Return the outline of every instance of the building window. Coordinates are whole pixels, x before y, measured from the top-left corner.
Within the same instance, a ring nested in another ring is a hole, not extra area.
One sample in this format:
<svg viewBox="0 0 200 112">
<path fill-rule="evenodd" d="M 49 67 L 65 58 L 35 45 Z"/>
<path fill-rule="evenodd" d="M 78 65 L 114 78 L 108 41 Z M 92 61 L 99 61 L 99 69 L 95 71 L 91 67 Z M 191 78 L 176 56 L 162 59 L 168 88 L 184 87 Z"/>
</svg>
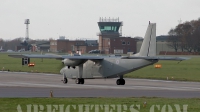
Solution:
<svg viewBox="0 0 200 112">
<path fill-rule="evenodd" d="M 130 42 L 127 42 L 127 45 L 130 45 Z"/>
<path fill-rule="evenodd" d="M 54 45 L 54 42 L 51 42 L 51 45 Z"/>
<path fill-rule="evenodd" d="M 126 42 L 124 41 L 123 40 L 122 45 L 126 45 Z"/>
<path fill-rule="evenodd" d="M 57 42 L 51 42 L 51 45 L 57 45 Z"/>
</svg>

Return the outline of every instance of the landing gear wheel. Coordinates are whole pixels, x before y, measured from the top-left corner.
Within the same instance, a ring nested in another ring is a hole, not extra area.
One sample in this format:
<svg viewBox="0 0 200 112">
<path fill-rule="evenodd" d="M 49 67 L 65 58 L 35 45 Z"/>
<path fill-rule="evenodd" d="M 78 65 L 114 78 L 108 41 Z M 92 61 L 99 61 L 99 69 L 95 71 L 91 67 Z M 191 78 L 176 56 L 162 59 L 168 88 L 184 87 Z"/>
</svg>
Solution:
<svg viewBox="0 0 200 112">
<path fill-rule="evenodd" d="M 84 84 L 84 79 L 82 77 L 80 80 L 80 84 Z"/>
<path fill-rule="evenodd" d="M 64 78 L 63 83 L 66 84 L 67 84 L 68 80 L 67 78 Z"/>
<path fill-rule="evenodd" d="M 76 84 L 80 84 L 80 78 L 77 78 L 75 81 Z"/>
<path fill-rule="evenodd" d="M 119 85 L 125 85 L 125 80 L 123 79 L 117 79 L 116 84 Z"/>
<path fill-rule="evenodd" d="M 121 85 L 125 85 L 125 80 L 123 79 L 121 79 Z"/>
<path fill-rule="evenodd" d="M 120 80 L 121 79 L 117 79 L 116 83 L 117 85 L 121 85 Z"/>
<path fill-rule="evenodd" d="M 84 79 L 82 78 L 78 78 L 75 80 L 76 84 L 84 84 Z"/>
</svg>

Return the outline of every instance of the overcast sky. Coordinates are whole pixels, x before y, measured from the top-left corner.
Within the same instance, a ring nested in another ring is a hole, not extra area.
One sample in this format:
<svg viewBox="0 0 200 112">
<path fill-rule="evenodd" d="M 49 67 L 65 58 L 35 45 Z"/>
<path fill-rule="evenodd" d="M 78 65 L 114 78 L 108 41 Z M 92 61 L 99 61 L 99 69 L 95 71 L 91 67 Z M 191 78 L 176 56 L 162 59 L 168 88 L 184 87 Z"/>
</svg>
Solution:
<svg viewBox="0 0 200 112">
<path fill-rule="evenodd" d="M 88 39 L 98 39 L 97 35 L 96 35 L 99 31 L 97 23 L 100 17 L 115 18 L 119 17 L 120 21 L 123 21 L 123 25 L 122 30 L 123 36 L 133 36 L 131 37 L 140 36 L 144 36 L 147 26 L 149 21 L 157 23 L 157 35 L 166 35 L 170 29 L 175 27 L 180 19 L 184 22 L 198 19 L 200 16 L 200 0 L 0 0 L 0 38 L 7 39 L 13 39 L 17 37 L 25 37 L 25 28 L 24 19 L 30 19 L 29 32 L 29 37 L 32 39 L 47 39 L 52 38 L 56 39 L 60 36 L 66 36 L 66 38 L 71 39 L 83 38 Z"/>
</svg>

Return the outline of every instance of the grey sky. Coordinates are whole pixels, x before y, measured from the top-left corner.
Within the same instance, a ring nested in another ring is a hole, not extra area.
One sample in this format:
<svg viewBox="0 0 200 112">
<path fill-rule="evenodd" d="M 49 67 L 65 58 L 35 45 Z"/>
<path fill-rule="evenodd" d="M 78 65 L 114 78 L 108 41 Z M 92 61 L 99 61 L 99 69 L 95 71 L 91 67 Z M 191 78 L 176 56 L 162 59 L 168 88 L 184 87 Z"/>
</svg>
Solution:
<svg viewBox="0 0 200 112">
<path fill-rule="evenodd" d="M 96 39 L 98 38 L 96 34 L 99 31 L 97 23 L 99 21 L 99 17 L 115 18 L 119 17 L 119 18 L 124 24 L 122 30 L 123 36 L 141 36 L 143 37 L 147 27 L 149 21 L 157 23 L 157 35 L 166 35 L 171 28 L 175 27 L 180 19 L 184 22 L 199 18 L 200 10 L 200 0 L 0 0 L 0 38 L 7 39 L 13 39 L 17 37 L 25 37 L 25 28 L 24 19 L 30 19 L 29 32 L 30 38 L 35 39 L 47 39 L 52 38 L 56 39 L 60 36 L 65 36 L 70 39 L 83 38 L 91 38 Z"/>
</svg>

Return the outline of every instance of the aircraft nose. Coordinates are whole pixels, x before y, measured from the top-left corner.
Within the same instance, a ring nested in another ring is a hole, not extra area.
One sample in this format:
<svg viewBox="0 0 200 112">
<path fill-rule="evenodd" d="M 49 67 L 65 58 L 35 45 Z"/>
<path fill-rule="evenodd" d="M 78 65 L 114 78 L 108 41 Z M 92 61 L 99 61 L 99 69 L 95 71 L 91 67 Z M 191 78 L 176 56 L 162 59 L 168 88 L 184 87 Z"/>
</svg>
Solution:
<svg viewBox="0 0 200 112">
<path fill-rule="evenodd" d="M 64 67 L 60 70 L 60 74 L 63 74 L 64 72 L 64 68 L 66 67 Z"/>
</svg>

